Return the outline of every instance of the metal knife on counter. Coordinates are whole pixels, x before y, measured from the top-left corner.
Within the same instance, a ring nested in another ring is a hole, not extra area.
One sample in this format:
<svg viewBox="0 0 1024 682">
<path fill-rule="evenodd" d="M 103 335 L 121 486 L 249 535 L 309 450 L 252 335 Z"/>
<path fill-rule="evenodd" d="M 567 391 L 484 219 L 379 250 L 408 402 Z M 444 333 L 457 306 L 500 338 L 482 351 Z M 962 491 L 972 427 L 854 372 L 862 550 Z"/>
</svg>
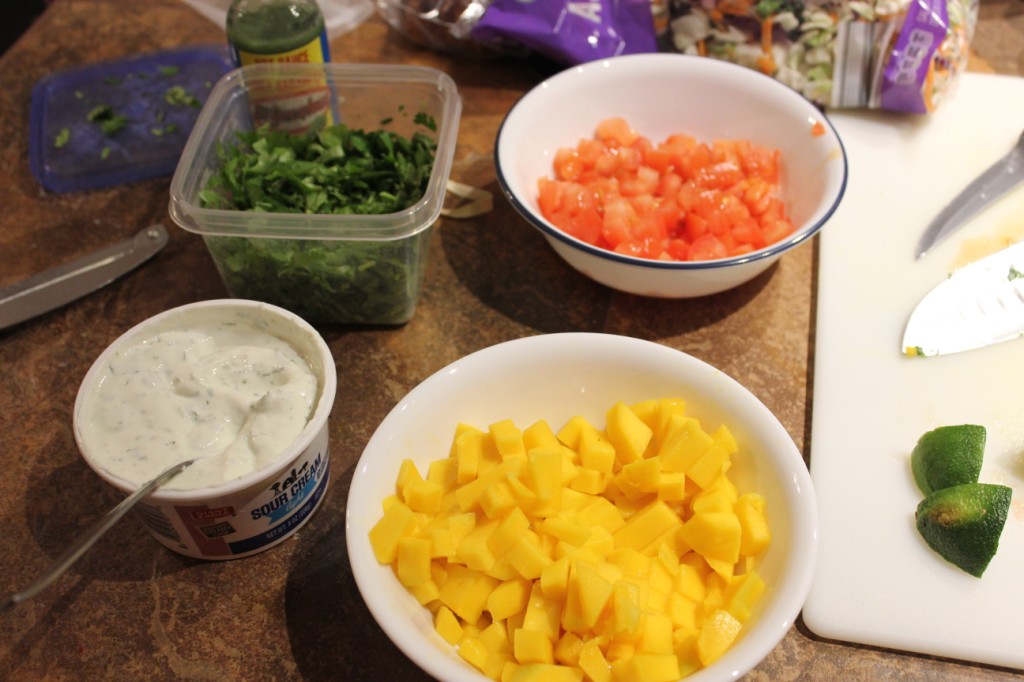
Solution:
<svg viewBox="0 0 1024 682">
<path fill-rule="evenodd" d="M 165 228 L 158 223 L 140 231 L 134 238 L 55 267 L 0 290 L 0 330 L 4 329 L 67 304 L 106 285 L 150 259 L 166 245 L 168 238 Z"/>
<path fill-rule="evenodd" d="M 966 223 L 971 218 L 1015 187 L 1024 180 L 1024 133 L 1022 133 L 1015 146 L 1003 157 L 987 169 L 958 194 L 932 221 L 920 239 L 915 251 L 916 258 L 920 258 Z"/>
<path fill-rule="evenodd" d="M 974 349 L 1020 337 L 1024 332 L 1024 242 L 1019 242 L 961 268 L 933 289 L 918 303 L 906 327 L 902 343 L 903 353 L 914 356 L 934 356 Z"/>
</svg>

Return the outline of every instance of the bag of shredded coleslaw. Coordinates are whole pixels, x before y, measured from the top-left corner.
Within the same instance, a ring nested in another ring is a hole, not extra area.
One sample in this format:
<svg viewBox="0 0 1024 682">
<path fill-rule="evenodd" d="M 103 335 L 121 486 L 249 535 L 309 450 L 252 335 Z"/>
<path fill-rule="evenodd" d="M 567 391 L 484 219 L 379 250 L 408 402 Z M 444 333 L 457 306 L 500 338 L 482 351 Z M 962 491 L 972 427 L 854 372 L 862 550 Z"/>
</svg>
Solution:
<svg viewBox="0 0 1024 682">
<path fill-rule="evenodd" d="M 839 108 L 868 108 L 910 113 L 927 113 L 934 110 L 954 87 L 957 76 L 966 68 L 969 46 L 977 19 L 978 0 L 671 0 L 669 33 L 674 51 L 718 58 L 755 68 L 782 81 L 822 107 Z"/>
</svg>

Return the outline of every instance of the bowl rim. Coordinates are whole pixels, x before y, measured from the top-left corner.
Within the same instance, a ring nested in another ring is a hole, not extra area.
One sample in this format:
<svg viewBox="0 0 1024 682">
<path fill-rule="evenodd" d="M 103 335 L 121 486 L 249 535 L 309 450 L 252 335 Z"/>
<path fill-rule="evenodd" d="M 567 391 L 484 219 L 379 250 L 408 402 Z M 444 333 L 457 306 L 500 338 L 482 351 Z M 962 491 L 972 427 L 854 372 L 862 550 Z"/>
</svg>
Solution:
<svg viewBox="0 0 1024 682">
<path fill-rule="evenodd" d="M 845 193 L 849 178 L 848 158 L 841 138 L 828 116 L 795 90 L 777 79 L 747 67 L 720 59 L 673 53 L 651 53 L 622 55 L 586 63 L 565 69 L 539 83 L 517 100 L 504 117 L 497 133 L 493 153 L 497 181 L 503 194 L 521 216 L 550 239 L 555 239 L 592 256 L 618 264 L 648 267 L 659 270 L 706 270 L 748 263 L 778 256 L 817 234 L 838 208 Z M 603 69 L 614 63 L 639 62 L 666 62 L 672 60 L 698 68 L 717 69 L 737 69 L 747 77 L 763 79 L 803 100 L 829 130 L 839 146 L 842 175 L 837 192 L 832 202 L 819 220 L 784 239 L 747 254 L 718 259 L 698 261 L 664 261 L 621 254 L 592 245 L 566 233 L 536 214 L 515 196 L 501 163 L 500 151 L 507 124 L 523 102 L 532 94 L 572 78 L 586 70 Z"/>
<path fill-rule="evenodd" d="M 587 332 L 562 332 L 517 338 L 486 347 L 459 358 L 417 384 L 391 409 L 371 436 L 353 470 L 345 512 L 346 551 L 357 588 L 374 620 L 399 650 L 424 671 L 438 678 L 464 682 L 486 680 L 482 673 L 456 658 L 453 647 L 449 657 L 426 636 L 405 638 L 410 620 L 390 611 L 377 597 L 381 592 L 377 572 L 380 567 L 369 545 L 368 531 L 379 516 L 379 508 L 370 510 L 375 500 L 361 492 L 360 482 L 373 462 L 374 449 L 389 440 L 401 415 L 431 402 L 428 394 L 437 386 L 481 367 L 493 366 L 495 356 L 514 349 L 522 356 L 533 356 L 539 344 L 559 344 L 559 350 L 578 350 L 580 342 L 594 344 L 600 354 L 617 353 L 629 347 L 685 365 L 697 376 L 692 383 L 703 385 L 716 378 L 716 394 L 723 389 L 752 409 L 750 419 L 757 429 L 782 437 L 779 459 L 798 465 L 777 476 L 792 524 L 790 559 L 781 579 L 772 586 L 777 596 L 763 606 L 756 623 L 720 662 L 692 673 L 685 679 L 700 682 L 737 678 L 750 671 L 776 647 L 795 624 L 811 587 L 817 559 L 819 521 L 813 483 L 801 453 L 776 415 L 747 388 L 712 365 L 685 352 L 656 342 L 618 334 Z M 726 657 L 735 650 L 735 660 Z M 395 579 L 396 589 L 405 590 Z"/>
</svg>

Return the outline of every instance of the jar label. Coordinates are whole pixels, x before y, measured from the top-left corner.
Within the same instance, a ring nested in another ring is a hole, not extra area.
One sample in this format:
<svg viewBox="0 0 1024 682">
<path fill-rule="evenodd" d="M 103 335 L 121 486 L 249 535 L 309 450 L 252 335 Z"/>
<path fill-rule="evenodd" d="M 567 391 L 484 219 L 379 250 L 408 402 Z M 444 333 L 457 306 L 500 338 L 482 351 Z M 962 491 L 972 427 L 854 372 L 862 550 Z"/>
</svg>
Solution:
<svg viewBox="0 0 1024 682">
<path fill-rule="evenodd" d="M 332 94 L 325 75 L 295 78 L 281 78 L 270 76 L 249 82 L 248 91 L 254 127 L 268 125 L 273 129 L 293 133 L 303 133 L 310 129 L 332 124 L 335 119 L 332 110 Z M 330 62 L 329 49 L 326 34 L 322 32 L 319 37 L 293 50 L 274 54 L 259 54 L 233 48 L 237 63 L 243 66 L 254 64 L 317 63 Z"/>
</svg>

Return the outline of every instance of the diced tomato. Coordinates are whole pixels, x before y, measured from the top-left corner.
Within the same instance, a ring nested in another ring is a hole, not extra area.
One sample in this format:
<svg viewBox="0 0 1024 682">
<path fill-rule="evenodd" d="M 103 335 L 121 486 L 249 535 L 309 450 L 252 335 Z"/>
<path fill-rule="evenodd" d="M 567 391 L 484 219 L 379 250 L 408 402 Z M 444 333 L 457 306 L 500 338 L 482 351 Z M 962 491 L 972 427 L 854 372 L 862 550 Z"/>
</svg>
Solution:
<svg viewBox="0 0 1024 682">
<path fill-rule="evenodd" d="M 614 117 L 602 121 L 598 124 L 595 137 L 602 142 L 611 143 L 620 147 L 627 147 L 633 144 L 636 140 L 638 135 L 623 117 Z"/>
<path fill-rule="evenodd" d="M 560 229 L 577 238 L 589 243 L 595 243 L 601 233 L 601 217 L 594 202 L 593 193 L 581 184 L 555 181 L 543 178 L 539 182 L 539 202 L 543 215 Z"/>
<path fill-rule="evenodd" d="M 680 132 L 657 144 L 637 133 L 623 118 L 602 120 L 593 139 L 580 140 L 575 148 L 558 149 L 553 161 L 555 180 L 542 178 L 538 182 L 541 213 L 563 231 L 598 247 L 642 258 L 676 260 L 705 260 L 749 253 L 788 236 L 794 229 L 779 194 L 780 151 L 762 147 L 745 140 L 715 140 L 710 146 Z"/>
<path fill-rule="evenodd" d="M 728 255 L 725 245 L 715 236 L 710 234 L 706 234 L 695 240 L 691 245 L 688 254 L 688 260 L 710 260 L 724 258 Z"/>
</svg>

